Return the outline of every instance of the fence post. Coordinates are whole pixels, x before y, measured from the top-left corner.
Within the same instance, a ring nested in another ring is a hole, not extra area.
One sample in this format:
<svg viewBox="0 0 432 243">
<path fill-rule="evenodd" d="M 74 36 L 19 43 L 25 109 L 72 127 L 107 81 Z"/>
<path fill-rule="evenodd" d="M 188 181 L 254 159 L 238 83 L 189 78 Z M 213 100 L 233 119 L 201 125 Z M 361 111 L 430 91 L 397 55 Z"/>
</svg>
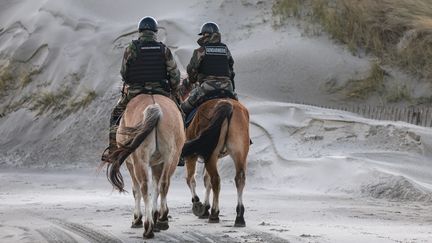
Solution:
<svg viewBox="0 0 432 243">
<path fill-rule="evenodd" d="M 419 125 L 426 127 L 427 121 L 426 122 L 427 108 L 425 107 L 424 106 L 421 110 L 421 124 Z"/>
<path fill-rule="evenodd" d="M 419 108 L 421 107 L 417 107 L 417 112 L 416 125 L 421 125 L 421 121 L 422 109 Z"/>
<path fill-rule="evenodd" d="M 428 126 L 431 127 L 432 127 L 432 113 L 431 108 L 428 108 L 428 115 L 427 115 L 429 122 Z"/>
<path fill-rule="evenodd" d="M 430 108 L 426 108 L 425 111 L 425 125 L 426 127 L 431 126 L 430 122 L 432 119 L 430 119 Z"/>
<path fill-rule="evenodd" d="M 396 108 L 396 121 L 400 121 L 401 119 L 401 115 L 402 109 L 397 107 Z"/>
<path fill-rule="evenodd" d="M 413 124 L 413 116 L 414 110 L 413 112 L 413 107 L 410 107 L 409 109 L 409 113 L 408 122 L 412 124 Z"/>
</svg>

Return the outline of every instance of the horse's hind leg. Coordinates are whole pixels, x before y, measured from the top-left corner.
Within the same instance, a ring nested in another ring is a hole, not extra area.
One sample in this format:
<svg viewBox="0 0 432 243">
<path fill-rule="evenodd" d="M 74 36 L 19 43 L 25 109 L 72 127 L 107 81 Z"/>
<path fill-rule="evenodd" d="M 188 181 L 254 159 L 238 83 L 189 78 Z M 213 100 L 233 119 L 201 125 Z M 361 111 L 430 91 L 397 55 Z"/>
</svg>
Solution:
<svg viewBox="0 0 432 243">
<path fill-rule="evenodd" d="M 134 228 L 140 228 L 143 226 L 142 217 L 142 213 L 140 204 L 142 196 L 138 181 L 137 181 L 135 177 L 133 165 L 128 161 L 127 160 L 126 165 L 127 167 L 129 172 L 132 179 L 132 183 L 133 187 L 132 189 L 134 198 L 135 199 L 134 218 L 131 227 Z"/>
<path fill-rule="evenodd" d="M 232 156 L 235 164 L 236 170 L 235 183 L 237 188 L 238 202 L 236 209 L 237 214 L 234 226 L 237 227 L 244 227 L 246 226 L 244 218 L 244 213 L 245 209 L 243 203 L 243 191 L 245 186 L 246 176 L 245 172 L 246 170 L 246 155 L 241 153 L 237 153 Z"/>
<path fill-rule="evenodd" d="M 134 163 L 134 169 L 135 175 L 140 187 L 141 193 L 142 194 L 145 206 L 145 212 L 144 231 L 143 238 L 154 238 L 153 228 L 154 230 L 154 224 L 152 212 L 152 205 L 150 202 L 150 198 L 148 178 L 148 173 L 146 164 L 148 164 L 143 161 L 148 161 L 148 156 L 140 156 L 142 158 L 147 157 L 147 160 L 137 160 L 136 153 L 132 154 Z"/>
<path fill-rule="evenodd" d="M 173 167 L 172 164 L 178 161 L 179 156 L 173 156 L 176 158 L 166 158 L 164 165 L 163 163 L 163 168 L 160 179 L 160 193 L 161 197 L 160 212 L 160 217 L 157 222 L 155 226 L 162 230 L 167 230 L 169 227 L 168 221 L 168 217 L 169 209 L 167 203 L 167 196 L 170 184 L 170 179 L 172 175 L 174 172 L 176 164 L 175 163 Z"/>
<path fill-rule="evenodd" d="M 219 221 L 219 204 L 220 182 L 220 177 L 217 170 L 217 159 L 218 161 L 217 155 L 213 155 L 206 163 L 205 167 L 210 178 L 211 186 L 213 193 L 213 201 L 211 209 L 211 212 L 209 216 L 209 223 L 218 223 Z"/>
<path fill-rule="evenodd" d="M 207 171 L 205 171 L 204 176 L 204 183 L 206 190 L 204 202 L 204 204 L 200 212 L 199 218 L 204 219 L 210 218 L 209 217 L 210 201 L 210 194 L 212 187 L 211 182 L 211 178 Z"/>
<path fill-rule="evenodd" d="M 158 226 L 158 219 L 160 215 L 158 210 L 158 201 L 160 189 L 160 180 L 163 168 L 163 164 L 158 164 L 160 165 L 153 166 L 152 169 L 153 186 L 152 205 L 153 203 L 152 212 L 153 219 L 155 226 L 154 231 L 159 233 L 160 229 Z"/>
</svg>

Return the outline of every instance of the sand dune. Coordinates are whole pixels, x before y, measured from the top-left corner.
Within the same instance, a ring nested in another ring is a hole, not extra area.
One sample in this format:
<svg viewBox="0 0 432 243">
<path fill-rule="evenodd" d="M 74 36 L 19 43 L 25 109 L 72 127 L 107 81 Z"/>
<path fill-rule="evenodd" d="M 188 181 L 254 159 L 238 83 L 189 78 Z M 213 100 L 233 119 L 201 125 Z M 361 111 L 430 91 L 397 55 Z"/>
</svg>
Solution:
<svg viewBox="0 0 432 243">
<path fill-rule="evenodd" d="M 75 171 L 67 176 L 72 183 L 53 188 L 49 197 L 45 197 L 39 184 L 46 184 L 43 176 L 32 185 L 20 183 L 26 175 L 21 168 L 31 168 L 38 178 L 41 172 L 35 168 L 55 168 L 48 176 L 55 185 L 60 180 L 55 176 L 57 169 L 93 169 L 98 165 L 100 153 L 106 145 L 109 115 L 119 95 L 121 82 L 119 72 L 123 51 L 129 42 L 137 36 L 136 23 L 144 15 L 154 15 L 160 22 L 159 39 L 170 47 L 183 73 L 195 47 L 200 24 L 209 20 L 217 21 L 222 29 L 223 39 L 229 46 L 235 59 L 237 92 L 251 113 L 251 132 L 254 143 L 251 147 L 246 191 L 250 193 L 249 219 L 253 222 L 251 228 L 243 232 L 228 232 L 223 228 L 214 232 L 227 234 L 228 239 L 239 242 L 263 240 L 301 242 L 337 242 L 406 241 L 411 233 L 400 233 L 399 227 L 408 226 L 419 239 L 426 239 L 431 235 L 418 225 L 431 221 L 427 215 L 407 216 L 416 213 L 416 206 L 421 212 L 429 210 L 432 199 L 432 129 L 418 127 L 404 123 L 368 120 L 351 113 L 288 103 L 289 100 L 320 104 L 340 104 L 345 102 L 340 97 L 323 92 L 323 87 L 328 81 L 339 82 L 368 73 L 370 59 L 354 57 L 345 49 L 325 37 L 305 37 L 295 25 L 277 28 L 272 25 L 271 2 L 255 0 L 247 1 L 226 0 L 210 1 L 165 1 L 153 2 L 133 0 L 122 2 L 111 0 L 102 2 L 98 1 L 43 0 L 23 1 L 3 0 L 0 4 L 0 69 L 12 71 L 17 86 L 10 89 L 0 98 L 1 108 L 12 107 L 0 120 L 0 168 L 15 168 L 3 178 L 15 177 L 22 178 L 11 184 L 17 191 L 12 198 L 7 196 L 12 188 L 2 187 L 0 197 L 9 199 L 0 205 L 2 222 L 10 222 L 0 226 L 8 232 L 0 235 L 0 241 L 13 242 L 20 239 L 26 241 L 49 240 L 58 237 L 72 241 L 83 241 L 91 237 L 99 237 L 103 223 L 98 217 L 113 217 L 108 211 L 112 209 L 122 222 L 114 225 L 114 232 L 120 239 L 133 241 L 127 233 L 121 232 L 130 215 L 124 213 L 132 203 L 131 198 L 117 197 L 108 200 L 109 185 L 100 178 L 94 195 L 87 198 L 88 204 L 104 200 L 103 214 L 94 213 L 96 206 L 85 206 L 91 218 L 85 219 L 78 215 L 80 204 L 75 202 L 64 206 L 51 205 L 50 200 L 61 198 L 62 188 L 78 193 L 83 200 L 89 192 L 74 186 Z M 80 98 L 85 91 L 96 91 L 97 97 L 87 108 L 63 117 L 58 116 L 63 111 L 50 108 L 41 116 L 31 110 L 33 97 L 43 93 L 56 94 L 64 89 L 68 91 L 67 101 Z M 24 216 L 27 208 L 37 208 L 34 203 L 45 206 L 44 213 L 61 215 L 92 224 L 83 228 L 86 233 L 79 235 L 70 222 L 59 226 L 52 220 L 33 215 L 29 222 L 46 223 L 48 228 L 32 229 L 34 236 L 27 236 L 11 213 L 4 213 L 5 209 L 14 204 L 14 213 Z M 183 181 L 184 168 L 178 168 L 174 179 L 176 186 L 173 193 L 173 212 L 186 217 L 190 199 Z M 235 198 L 233 186 L 233 166 L 229 158 L 220 162 L 221 176 L 230 189 L 226 193 L 227 198 Z M 213 231 L 204 224 L 199 226 L 204 233 L 193 238 L 192 242 L 208 239 L 219 242 L 223 238 L 212 238 Z M 180 235 L 185 228 L 174 218 L 179 229 L 163 240 L 167 242 Z M 284 217 L 269 216 L 267 209 L 268 200 L 275 201 L 275 214 Z M 369 223 L 376 226 L 386 222 L 386 217 L 393 223 L 382 228 L 364 227 Z M 356 218 L 367 217 L 368 210 L 381 216 L 363 221 Z M 25 193 L 30 190 L 36 190 L 27 204 Z M 88 184 L 92 184 L 91 174 L 82 179 Z M 386 210 L 387 205 L 393 210 L 402 212 L 402 216 Z M 225 210 L 233 210 L 232 205 L 224 202 Z M 333 203 L 342 208 L 340 212 L 334 212 Z M 193 225 L 195 219 L 187 218 L 187 224 Z M 302 226 L 298 222 L 307 221 L 309 226 Z M 69 207 L 73 208 L 71 213 L 62 212 Z M 332 220 L 321 215 L 332 215 Z M 352 217 L 351 212 L 360 212 Z"/>
</svg>

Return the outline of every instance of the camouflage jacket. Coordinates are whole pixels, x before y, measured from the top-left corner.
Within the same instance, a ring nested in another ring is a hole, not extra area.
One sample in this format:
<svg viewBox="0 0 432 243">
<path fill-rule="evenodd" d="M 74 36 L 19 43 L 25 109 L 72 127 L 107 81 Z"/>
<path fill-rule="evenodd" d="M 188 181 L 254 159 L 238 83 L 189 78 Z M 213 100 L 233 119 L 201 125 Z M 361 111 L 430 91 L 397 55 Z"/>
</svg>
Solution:
<svg viewBox="0 0 432 243">
<path fill-rule="evenodd" d="M 170 80 L 169 80 L 171 88 L 173 93 L 177 91 L 179 87 L 180 79 L 180 73 L 176 63 L 170 50 L 167 46 L 165 50 L 166 64 L 167 72 L 169 76 Z M 127 69 L 129 64 L 136 60 L 137 56 L 137 51 L 136 46 L 131 42 L 125 51 L 122 62 L 121 70 L 120 72 L 124 82 L 126 78 Z M 142 31 L 138 40 L 143 41 L 157 41 L 156 33 L 149 31 Z M 137 87 L 131 87 L 134 88 L 139 88 Z"/>
<path fill-rule="evenodd" d="M 234 61 L 231 54 L 228 49 L 228 54 L 229 70 L 230 74 L 229 77 L 221 76 L 207 76 L 203 74 L 198 72 L 200 65 L 205 54 L 205 49 L 202 45 L 209 43 L 221 43 L 221 37 L 220 33 L 215 33 L 209 36 L 204 36 L 200 38 L 197 42 L 200 46 L 200 48 L 194 50 L 193 55 L 187 67 L 187 71 L 190 83 L 194 83 L 198 82 L 201 83 L 207 80 L 223 80 L 221 81 L 231 80 L 233 81 L 235 74 L 233 69 Z"/>
</svg>

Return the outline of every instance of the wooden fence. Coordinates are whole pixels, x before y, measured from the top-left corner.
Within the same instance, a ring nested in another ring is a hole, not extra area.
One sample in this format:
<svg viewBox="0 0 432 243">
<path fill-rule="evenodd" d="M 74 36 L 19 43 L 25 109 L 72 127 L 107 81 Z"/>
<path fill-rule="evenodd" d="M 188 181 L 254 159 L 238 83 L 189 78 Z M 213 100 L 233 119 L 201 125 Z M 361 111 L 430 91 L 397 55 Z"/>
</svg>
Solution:
<svg viewBox="0 0 432 243">
<path fill-rule="evenodd" d="M 364 117 L 372 119 L 379 120 L 401 121 L 409 123 L 420 126 L 428 127 L 432 127 L 432 107 L 428 106 L 410 106 L 406 107 L 384 106 L 376 106 L 360 104 L 359 105 L 343 106 L 324 106 L 299 102 L 292 102 L 294 103 L 313 106 L 330 109 L 341 110 L 359 114 Z"/>
</svg>

